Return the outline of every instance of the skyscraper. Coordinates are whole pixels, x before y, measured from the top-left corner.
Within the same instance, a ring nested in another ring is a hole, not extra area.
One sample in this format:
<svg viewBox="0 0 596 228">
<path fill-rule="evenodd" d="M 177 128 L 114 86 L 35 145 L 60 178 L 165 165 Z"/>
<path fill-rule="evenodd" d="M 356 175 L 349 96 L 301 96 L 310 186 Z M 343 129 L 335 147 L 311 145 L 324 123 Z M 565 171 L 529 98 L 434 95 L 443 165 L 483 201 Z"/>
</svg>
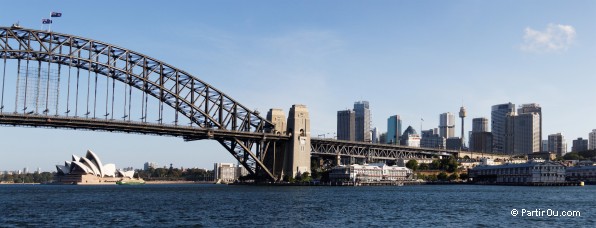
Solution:
<svg viewBox="0 0 596 228">
<path fill-rule="evenodd" d="M 354 103 L 355 121 L 355 141 L 371 142 L 372 140 L 370 132 L 371 128 L 370 126 L 371 122 L 370 110 L 368 101 L 358 101 Z"/>
<path fill-rule="evenodd" d="M 482 117 L 480 118 L 474 118 L 472 121 L 472 132 L 489 132 L 488 122 L 489 122 L 487 118 Z"/>
<path fill-rule="evenodd" d="M 448 113 L 444 113 L 440 114 L 439 129 L 439 135 L 442 137 L 446 138 L 450 138 L 455 136 L 455 117 L 453 113 L 447 112 Z"/>
<path fill-rule="evenodd" d="M 511 113 L 515 113 L 515 105 L 511 103 L 507 103 L 505 104 L 500 104 L 492 106 L 491 117 L 492 122 L 491 127 L 491 131 L 493 135 L 493 152 L 498 153 L 503 153 L 507 152 L 506 150 L 507 126 L 507 116 Z"/>
<path fill-rule="evenodd" d="M 588 150 L 588 140 L 580 137 L 575 140 L 573 140 L 572 148 L 572 152 L 577 152 L 584 151 Z"/>
<path fill-rule="evenodd" d="M 373 127 L 371 131 L 372 139 L 372 143 L 379 143 L 379 133 L 377 128 L 375 126 L 374 129 Z"/>
<path fill-rule="evenodd" d="M 470 151 L 483 152 L 492 152 L 493 139 L 492 134 L 489 130 L 488 125 L 488 118 L 474 118 L 472 121 L 472 131 L 470 135 L 469 144 Z"/>
<path fill-rule="evenodd" d="M 589 133 L 589 139 L 588 137 L 589 143 L 588 141 L 589 146 L 588 144 L 588 149 L 591 150 L 596 149 L 596 129 L 593 129 L 592 132 Z"/>
<path fill-rule="evenodd" d="M 355 112 L 351 110 L 341 110 L 343 111 L 338 111 L 337 116 L 337 139 L 340 140 L 344 140 L 355 141 Z"/>
<path fill-rule="evenodd" d="M 563 156 L 567 152 L 565 140 L 561 133 L 555 133 L 557 134 L 552 134 L 548 136 L 548 148 L 549 146 L 548 152 L 552 152 L 557 154 L 557 156 Z"/>
<path fill-rule="evenodd" d="M 541 142 L 542 140 L 542 115 L 541 108 L 538 104 L 534 103 L 529 103 L 531 104 L 522 104 L 518 109 L 518 114 L 534 113 L 538 113 L 539 115 L 539 127 L 538 134 Z M 544 148 L 540 148 L 540 151 L 544 150 Z"/>
<path fill-rule="evenodd" d="M 399 141 L 402 130 L 402 122 L 399 115 L 393 115 L 395 116 L 390 116 L 387 121 L 388 124 L 387 129 L 386 139 L 386 143 L 391 144 L 399 144 Z"/>
<path fill-rule="evenodd" d="M 516 115 L 512 113 L 508 116 L 507 123 L 506 152 L 513 154 L 527 154 L 535 152 L 540 152 L 541 142 L 539 137 L 540 123 L 540 114 L 536 112 L 532 112 Z"/>
</svg>

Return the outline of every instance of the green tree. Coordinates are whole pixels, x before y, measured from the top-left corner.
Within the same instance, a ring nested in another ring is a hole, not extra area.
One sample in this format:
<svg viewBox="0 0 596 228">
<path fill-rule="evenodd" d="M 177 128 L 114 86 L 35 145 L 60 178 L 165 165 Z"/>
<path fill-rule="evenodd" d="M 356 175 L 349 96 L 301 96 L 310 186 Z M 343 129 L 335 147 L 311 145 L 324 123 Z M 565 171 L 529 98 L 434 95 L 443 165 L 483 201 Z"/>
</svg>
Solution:
<svg viewBox="0 0 596 228">
<path fill-rule="evenodd" d="M 420 165 L 419 163 L 418 170 L 427 170 L 429 169 L 429 165 L 425 163 L 421 163 Z"/>
<path fill-rule="evenodd" d="M 448 180 L 448 175 L 444 172 L 442 172 L 438 174 L 437 177 L 438 180 L 444 181 Z"/>
<path fill-rule="evenodd" d="M 592 159 L 596 158 L 596 150 L 586 150 L 588 151 L 584 151 L 578 152 L 579 155 L 585 159 Z"/>
<path fill-rule="evenodd" d="M 440 164 L 440 170 L 444 170 L 450 173 L 455 172 L 457 169 L 459 165 L 455 157 L 453 156 L 452 156 L 445 158 L 441 159 Z"/>
<path fill-rule="evenodd" d="M 451 181 L 455 180 L 459 178 L 459 175 L 456 173 L 451 173 L 453 174 L 449 175 L 448 179 Z"/>
<path fill-rule="evenodd" d="M 427 176 L 423 174 L 416 174 L 416 179 L 420 179 L 425 180 L 427 179 Z"/>
<path fill-rule="evenodd" d="M 570 152 L 572 153 L 568 153 L 563 156 L 563 159 L 568 160 L 581 160 L 585 158 L 583 157 L 577 152 Z"/>
<path fill-rule="evenodd" d="M 413 170 L 414 171 L 416 171 L 418 168 L 418 164 L 417 160 L 413 159 L 414 160 L 410 160 L 406 163 L 406 167 Z"/>
<path fill-rule="evenodd" d="M 433 160 L 431 163 L 429 168 L 432 170 L 437 170 L 441 169 L 441 162 L 438 160 Z"/>
<path fill-rule="evenodd" d="M 312 179 L 309 172 L 305 172 L 301 174 L 300 179 L 301 182 L 308 182 L 312 181 Z"/>
<path fill-rule="evenodd" d="M 429 181 L 437 181 L 438 179 L 437 175 L 428 175 L 426 180 Z"/>
</svg>

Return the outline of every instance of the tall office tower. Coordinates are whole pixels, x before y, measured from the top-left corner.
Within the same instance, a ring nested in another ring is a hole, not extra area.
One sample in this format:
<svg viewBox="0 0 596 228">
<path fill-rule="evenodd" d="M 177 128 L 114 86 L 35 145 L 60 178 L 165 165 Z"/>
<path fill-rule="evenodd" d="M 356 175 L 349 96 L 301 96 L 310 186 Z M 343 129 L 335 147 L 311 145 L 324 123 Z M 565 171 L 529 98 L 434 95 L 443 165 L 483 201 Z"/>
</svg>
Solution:
<svg viewBox="0 0 596 228">
<path fill-rule="evenodd" d="M 449 112 L 440 114 L 439 129 L 439 135 L 442 137 L 446 138 L 450 138 L 455 136 L 455 117 L 452 113 Z"/>
<path fill-rule="evenodd" d="M 460 134 L 461 142 L 461 148 L 459 149 L 463 149 L 465 147 L 464 138 L 464 118 L 466 117 L 467 113 L 465 107 L 462 106 L 460 109 L 459 114 L 460 119 L 461 117 L 461 136 Z"/>
<path fill-rule="evenodd" d="M 399 115 L 393 115 L 395 116 L 390 116 L 387 121 L 388 125 L 387 127 L 386 142 L 388 144 L 399 144 L 399 141 L 402 130 L 402 122 Z"/>
<path fill-rule="evenodd" d="M 472 121 L 472 132 L 489 132 L 488 122 L 489 124 L 489 122 L 487 118 L 482 117 L 480 118 L 474 118 Z"/>
<path fill-rule="evenodd" d="M 511 113 L 515 113 L 515 105 L 511 103 L 501 104 L 492 106 L 491 117 L 492 122 L 491 127 L 491 131 L 493 135 L 493 152 L 498 153 L 504 153 L 508 151 L 506 151 L 507 125 L 507 116 Z"/>
<path fill-rule="evenodd" d="M 589 143 L 588 141 L 589 146 L 588 144 L 588 149 L 591 150 L 596 149 L 596 129 L 593 129 L 592 132 L 589 133 L 589 139 L 588 137 Z"/>
<path fill-rule="evenodd" d="M 575 140 L 573 140 L 572 148 L 572 152 L 577 152 L 584 151 L 588 150 L 588 140 L 580 137 Z"/>
<path fill-rule="evenodd" d="M 355 121 L 355 141 L 371 142 L 372 140 L 370 132 L 371 117 L 370 114 L 369 101 L 358 101 L 354 103 Z"/>
<path fill-rule="evenodd" d="M 548 140 L 546 139 L 547 140 L 542 140 L 541 147 L 541 152 L 548 152 Z"/>
<path fill-rule="evenodd" d="M 343 111 L 338 111 L 337 116 L 337 138 L 338 140 L 342 140 L 355 141 L 355 112 L 351 110 L 341 110 Z"/>
<path fill-rule="evenodd" d="M 540 115 L 539 124 L 539 137 L 541 142 L 542 140 L 542 114 L 541 108 L 538 104 L 534 103 L 529 103 L 531 104 L 522 104 L 518 109 L 518 114 L 534 113 L 538 113 Z M 540 151 L 543 151 L 544 149 L 545 148 L 540 148 Z"/>
<path fill-rule="evenodd" d="M 558 134 L 554 134 L 548 135 L 548 152 L 552 152 L 557 154 L 557 156 L 563 156 L 567 152 L 565 140 L 561 133 L 556 133 Z"/>
<path fill-rule="evenodd" d="M 507 147 L 506 151 L 512 154 L 527 154 L 535 152 L 540 152 L 541 141 L 539 137 L 540 126 L 540 114 L 533 112 L 516 115 L 512 113 L 508 116 L 507 123 L 507 137 L 506 139 Z"/>
<path fill-rule="evenodd" d="M 379 143 L 379 133 L 377 128 L 375 126 L 374 128 L 372 128 L 371 132 L 372 138 L 371 136 L 372 140 L 372 143 Z"/>
<path fill-rule="evenodd" d="M 488 118 L 474 118 L 472 121 L 472 131 L 470 135 L 469 141 L 469 145 L 470 151 L 483 152 L 492 152 L 493 138 L 492 134 L 489 130 L 488 125 Z"/>
</svg>

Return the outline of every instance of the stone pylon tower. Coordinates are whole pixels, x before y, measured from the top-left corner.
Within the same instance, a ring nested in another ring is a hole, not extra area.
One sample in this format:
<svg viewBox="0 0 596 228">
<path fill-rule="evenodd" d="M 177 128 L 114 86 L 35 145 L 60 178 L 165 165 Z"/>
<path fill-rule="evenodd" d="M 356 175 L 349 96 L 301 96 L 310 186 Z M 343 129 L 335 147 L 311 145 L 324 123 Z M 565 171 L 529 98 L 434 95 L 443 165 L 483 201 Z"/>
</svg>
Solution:
<svg viewBox="0 0 596 228">
<path fill-rule="evenodd" d="M 305 172 L 311 172 L 311 163 L 310 165 L 311 151 L 310 120 L 308 110 L 305 105 L 293 105 L 289 112 L 287 124 L 287 133 L 291 136 L 286 146 L 286 152 L 284 170 L 284 175 L 292 176 L 295 177 Z"/>
<path fill-rule="evenodd" d="M 272 142 L 274 144 L 269 146 L 265 160 L 266 166 L 270 169 L 272 173 L 277 179 L 281 179 L 284 168 L 284 163 L 286 147 L 285 143 L 281 142 Z M 270 109 L 267 115 L 267 120 L 271 122 L 275 125 L 274 132 L 275 134 L 286 135 L 287 127 L 286 116 L 282 109 Z"/>
</svg>

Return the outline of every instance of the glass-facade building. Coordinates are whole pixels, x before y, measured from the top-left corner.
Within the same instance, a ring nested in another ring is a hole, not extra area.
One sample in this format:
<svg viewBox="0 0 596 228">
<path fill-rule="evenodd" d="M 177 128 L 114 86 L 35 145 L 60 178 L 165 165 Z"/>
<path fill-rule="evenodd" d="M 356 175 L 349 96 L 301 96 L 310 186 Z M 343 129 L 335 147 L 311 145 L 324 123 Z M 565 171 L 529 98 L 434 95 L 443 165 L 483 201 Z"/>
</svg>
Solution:
<svg viewBox="0 0 596 228">
<path fill-rule="evenodd" d="M 512 115 L 509 113 L 515 113 L 515 105 L 511 103 L 504 104 L 500 104 L 492 106 L 491 115 L 492 124 L 491 125 L 491 130 L 493 137 L 493 153 L 506 153 L 507 122 L 508 115 Z"/>
<path fill-rule="evenodd" d="M 395 116 L 390 116 L 387 121 L 388 125 L 387 127 L 386 142 L 388 144 L 399 144 L 399 142 L 402 130 L 402 122 L 399 115 L 393 115 Z"/>
</svg>

